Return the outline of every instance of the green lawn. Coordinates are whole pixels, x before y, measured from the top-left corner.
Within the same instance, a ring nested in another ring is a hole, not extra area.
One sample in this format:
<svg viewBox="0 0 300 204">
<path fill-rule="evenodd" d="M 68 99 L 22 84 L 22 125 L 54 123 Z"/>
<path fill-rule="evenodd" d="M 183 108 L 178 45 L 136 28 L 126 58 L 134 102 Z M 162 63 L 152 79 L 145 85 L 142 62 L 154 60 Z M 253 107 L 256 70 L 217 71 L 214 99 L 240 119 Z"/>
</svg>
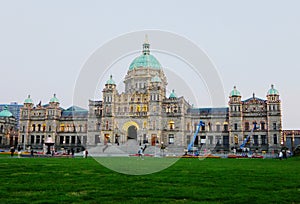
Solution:
<svg viewBox="0 0 300 204">
<path fill-rule="evenodd" d="M 300 158 L 293 158 L 281 161 L 274 159 L 207 159 L 203 160 L 193 159 L 180 159 L 172 166 L 157 173 L 137 176 L 118 173 L 102 166 L 92 158 L 85 159 L 81 158 L 10 158 L 0 157 L 0 203 L 127 203 L 232 203 L 300 203 Z M 145 158 L 145 160 L 138 160 L 130 158 L 108 158 L 111 163 L 123 165 L 129 162 L 130 166 L 138 164 L 144 165 L 142 161 L 146 164 L 161 162 L 168 159 L 154 158 Z"/>
</svg>

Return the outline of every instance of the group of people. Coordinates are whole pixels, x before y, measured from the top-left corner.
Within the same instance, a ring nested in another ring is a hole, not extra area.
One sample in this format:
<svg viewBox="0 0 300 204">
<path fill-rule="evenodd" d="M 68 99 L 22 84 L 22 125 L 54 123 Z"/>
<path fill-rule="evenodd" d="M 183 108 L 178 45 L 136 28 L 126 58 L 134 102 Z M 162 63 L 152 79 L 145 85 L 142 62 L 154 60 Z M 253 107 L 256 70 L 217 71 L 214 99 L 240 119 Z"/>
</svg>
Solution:
<svg viewBox="0 0 300 204">
<path fill-rule="evenodd" d="M 281 150 L 278 154 L 278 156 L 280 160 L 285 159 L 286 159 L 291 156 L 291 151 L 290 150 L 286 150 L 285 149 Z"/>
<path fill-rule="evenodd" d="M 14 146 L 11 146 L 10 149 L 10 153 L 11 157 L 13 157 L 15 153 L 16 150 Z M 70 155 L 71 154 L 73 158 L 75 155 L 75 151 L 72 147 L 69 151 L 68 149 L 68 155 Z M 21 146 L 18 146 L 17 150 L 18 152 L 18 156 L 20 159 L 22 152 L 21 150 L 22 150 Z M 88 157 L 88 151 L 87 149 L 83 151 L 83 157 L 86 158 Z M 30 156 L 32 157 L 34 156 L 34 152 L 32 148 L 30 151 Z M 53 149 L 51 152 L 51 156 L 54 156 L 55 155 L 55 151 Z"/>
</svg>

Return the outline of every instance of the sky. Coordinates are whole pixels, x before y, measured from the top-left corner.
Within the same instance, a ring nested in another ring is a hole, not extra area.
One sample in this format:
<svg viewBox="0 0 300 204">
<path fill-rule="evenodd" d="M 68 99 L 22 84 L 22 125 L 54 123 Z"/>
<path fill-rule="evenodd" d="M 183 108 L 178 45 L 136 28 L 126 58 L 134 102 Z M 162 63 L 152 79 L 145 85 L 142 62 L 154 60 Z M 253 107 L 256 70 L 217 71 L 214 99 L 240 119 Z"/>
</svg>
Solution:
<svg viewBox="0 0 300 204">
<path fill-rule="evenodd" d="M 300 98 L 299 90 L 300 84 L 299 76 L 300 18 L 300 1 L 256 0 L 246 1 L 232 0 L 222 1 L 212 0 L 208 1 L 196 0 L 183 1 L 165 0 L 139 1 L 135 0 L 121 1 L 112 0 L 108 1 L 50 0 L 41 1 L 35 0 L 0 0 L 0 64 L 1 76 L 0 85 L 1 89 L 0 103 L 9 103 L 15 101 L 22 104 L 29 93 L 36 104 L 40 101 L 47 104 L 55 92 L 63 108 L 67 108 L 73 104 L 73 93 L 76 82 L 82 68 L 93 53 L 106 43 L 127 33 L 144 30 L 160 30 L 174 33 L 188 39 L 202 49 L 215 66 L 223 83 L 225 99 L 224 106 L 227 106 L 228 96 L 234 85 L 241 92 L 243 100 L 252 97 L 253 91 L 258 98 L 264 98 L 272 83 L 278 89 L 282 103 L 283 129 L 300 129 L 298 102 Z M 175 59 L 153 52 L 163 66 L 168 79 L 168 92 L 174 87 L 178 96 L 185 96 L 185 91 L 176 82 L 176 78 L 170 70 L 184 69 L 185 64 Z M 187 96 L 187 100 L 199 107 L 209 106 L 209 96 L 203 85 L 193 85 L 195 93 L 199 93 L 196 100 L 191 96 Z M 130 63 L 138 54 L 132 54 L 114 65 L 120 72 L 114 73 L 117 84 L 121 85 Z M 101 99 L 101 89 L 103 85 L 99 82 L 99 93 L 95 95 Z M 88 97 L 85 104 L 75 104 L 87 109 Z M 144 36 L 137 40 L 142 44 Z M 154 41 L 151 48 L 155 49 Z M 185 83 L 190 83 L 188 77 Z"/>
</svg>

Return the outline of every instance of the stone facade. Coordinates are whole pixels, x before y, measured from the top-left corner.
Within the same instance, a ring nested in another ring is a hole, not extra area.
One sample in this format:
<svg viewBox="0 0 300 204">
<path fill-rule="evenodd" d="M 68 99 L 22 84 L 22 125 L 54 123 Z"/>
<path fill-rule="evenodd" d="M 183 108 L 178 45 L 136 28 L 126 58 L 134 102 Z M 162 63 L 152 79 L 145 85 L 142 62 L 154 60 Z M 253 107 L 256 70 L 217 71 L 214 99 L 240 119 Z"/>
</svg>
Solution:
<svg viewBox="0 0 300 204">
<path fill-rule="evenodd" d="M 44 144 L 47 139 L 54 142 L 56 147 L 63 148 L 75 147 L 78 148 L 87 144 L 87 121 L 88 111 L 75 106 L 73 106 L 65 110 L 61 108 L 58 100 L 54 94 L 54 97 L 50 100 L 49 104 L 43 105 L 42 106 L 40 102 L 38 105 L 34 106 L 32 99 L 30 99 L 30 96 L 25 100 L 24 105 L 20 110 L 20 117 L 19 144 L 26 148 L 30 146 L 33 148 L 45 148 Z"/>
<path fill-rule="evenodd" d="M 117 86 L 111 75 L 102 91 L 103 100 L 95 101 L 89 100 L 89 111 L 73 106 L 65 110 L 60 107 L 58 99 L 54 96 L 46 106 L 39 104 L 35 106 L 30 98 L 26 99 L 20 113 L 20 132 L 19 143 L 23 145 L 42 146 L 46 138 L 53 140 L 58 147 L 89 146 L 100 144 L 107 144 L 118 145 L 126 143 L 130 139 L 138 141 L 140 144 L 159 145 L 163 144 L 169 147 L 185 148 L 193 140 L 195 131 L 200 120 L 204 124 L 197 135 L 194 142 L 194 148 L 203 148 L 218 151 L 228 151 L 234 148 L 238 149 L 248 135 L 253 134 L 246 143 L 246 147 L 253 150 L 268 151 L 279 149 L 282 138 L 281 105 L 278 91 L 272 86 L 267 93 L 267 98 L 263 100 L 254 96 L 243 101 L 239 91 L 234 87 L 229 96 L 228 107 L 212 108 L 194 108 L 182 97 L 177 97 L 173 89 L 170 95 L 166 97 L 167 79 L 160 64 L 155 57 L 150 54 L 150 44 L 146 41 L 143 45 L 142 55 L 133 60 L 124 79 L 125 88 L 124 92 L 119 93 Z M 251 134 L 254 124 L 258 127 Z"/>
</svg>

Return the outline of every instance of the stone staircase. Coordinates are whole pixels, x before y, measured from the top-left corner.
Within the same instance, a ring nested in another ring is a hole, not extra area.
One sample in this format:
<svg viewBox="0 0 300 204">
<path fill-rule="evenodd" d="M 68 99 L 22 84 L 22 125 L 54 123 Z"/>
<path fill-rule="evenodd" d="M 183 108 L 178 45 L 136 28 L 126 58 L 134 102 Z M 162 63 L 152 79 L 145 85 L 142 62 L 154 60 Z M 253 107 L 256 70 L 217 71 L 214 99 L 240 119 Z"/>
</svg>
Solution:
<svg viewBox="0 0 300 204">
<path fill-rule="evenodd" d="M 88 149 L 90 155 L 93 156 L 127 156 L 135 154 L 137 154 L 138 150 L 142 147 L 144 148 L 146 144 L 139 145 L 138 141 L 133 139 L 129 139 L 127 142 L 119 145 L 115 144 L 110 144 L 110 143 L 106 145 L 102 144 L 99 144 L 95 147 Z M 161 151 L 160 146 L 152 146 L 148 144 L 147 143 L 147 148 L 145 149 L 144 154 L 148 155 L 152 155 L 156 157 L 165 156 L 182 156 L 184 153 L 184 147 L 173 146 L 169 146 L 165 149 Z"/>
</svg>

